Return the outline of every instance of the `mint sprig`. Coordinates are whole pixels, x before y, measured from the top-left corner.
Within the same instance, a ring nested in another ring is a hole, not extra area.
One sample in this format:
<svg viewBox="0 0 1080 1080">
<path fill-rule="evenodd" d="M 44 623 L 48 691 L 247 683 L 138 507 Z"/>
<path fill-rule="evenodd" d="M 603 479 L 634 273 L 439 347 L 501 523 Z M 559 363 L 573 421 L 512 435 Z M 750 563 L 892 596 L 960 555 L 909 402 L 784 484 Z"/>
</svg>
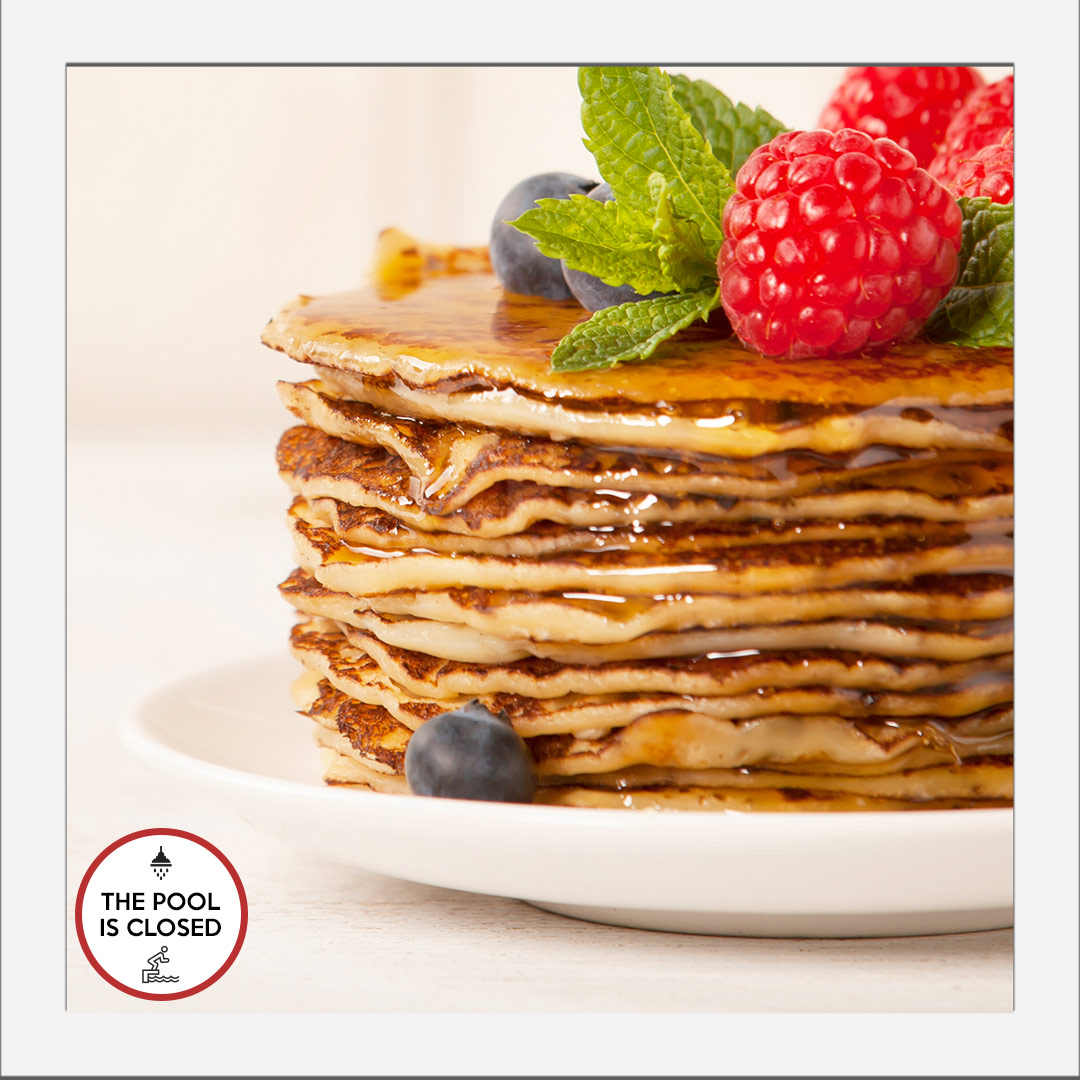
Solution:
<svg viewBox="0 0 1080 1080">
<path fill-rule="evenodd" d="M 704 283 L 716 281 L 717 273 L 716 254 L 703 236 L 697 222 L 680 217 L 675 209 L 672 191 L 672 181 L 664 181 L 659 173 L 650 175 L 650 189 L 655 198 L 652 236 L 656 243 L 656 256 L 674 291 L 692 291 L 702 287 Z"/>
<path fill-rule="evenodd" d="M 656 67 L 586 67 L 579 70 L 585 145 L 594 155 L 600 175 L 612 186 L 612 200 L 603 204 L 583 196 L 540 201 L 511 224 L 534 239 L 541 254 L 564 260 L 569 267 L 594 275 L 612 286 L 628 285 L 641 294 L 659 292 L 667 295 L 600 311 L 570 332 L 555 350 L 551 360 L 557 371 L 605 367 L 624 361 L 647 359 L 661 342 L 718 306 L 717 259 L 723 239 L 722 212 L 734 188 L 730 165 L 740 165 L 750 151 L 783 128 L 769 113 L 733 103 L 705 82 L 670 76 Z"/>
<path fill-rule="evenodd" d="M 734 103 L 719 90 L 704 80 L 692 80 L 683 74 L 671 77 L 672 90 L 675 99 L 687 114 L 696 128 L 710 144 L 713 155 L 724 164 L 732 175 L 736 174 L 751 152 L 787 129 L 784 124 L 760 107 L 752 109 L 743 103 Z"/>
<path fill-rule="evenodd" d="M 562 340 L 552 354 L 552 368 L 557 371 L 572 371 L 606 368 L 623 361 L 648 359 L 662 342 L 699 319 L 704 319 L 719 303 L 719 291 L 714 288 L 654 298 L 607 308 L 597 312 L 588 320 L 578 324 Z"/>
<path fill-rule="evenodd" d="M 724 203 L 735 189 L 727 170 L 713 155 L 708 144 L 672 94 L 670 77 L 658 68 L 609 67 L 581 68 L 578 75 L 583 101 L 581 114 L 586 147 L 592 152 L 602 177 L 610 184 L 615 201 L 628 218 L 647 228 L 651 226 L 655 201 L 648 184 L 653 173 L 668 181 L 673 211 L 698 225 L 704 239 L 718 252 L 723 236 L 720 219 Z"/>
<path fill-rule="evenodd" d="M 959 204 L 963 213 L 962 243 L 959 255 L 960 272 L 956 283 L 932 315 L 926 326 L 927 335 L 935 340 L 976 347 L 1003 346 L 1012 347 L 1014 334 L 1014 235 L 1013 204 L 996 204 L 984 198 L 960 198 Z"/>
</svg>

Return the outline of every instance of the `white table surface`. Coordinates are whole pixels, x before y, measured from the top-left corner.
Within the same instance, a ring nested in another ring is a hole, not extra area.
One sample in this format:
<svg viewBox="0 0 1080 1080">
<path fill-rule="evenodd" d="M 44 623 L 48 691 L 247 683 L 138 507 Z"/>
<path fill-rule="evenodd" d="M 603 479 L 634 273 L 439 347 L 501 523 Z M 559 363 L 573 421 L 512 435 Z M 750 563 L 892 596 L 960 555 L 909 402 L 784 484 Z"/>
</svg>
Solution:
<svg viewBox="0 0 1080 1080">
<path fill-rule="evenodd" d="M 1003 1012 L 1012 1008 L 1012 932 L 1006 931 L 937 937 L 830 941 L 707 938 L 604 927 L 560 918 L 513 900 L 472 895 L 398 881 L 334 864 L 286 847 L 225 810 L 199 801 L 128 756 L 116 739 L 117 720 L 134 702 L 162 683 L 202 669 L 285 649 L 289 614 L 273 587 L 290 569 L 290 546 L 283 523 L 288 494 L 274 472 L 272 440 L 134 433 L 104 436 L 77 430 L 69 438 L 68 1008 L 77 1011 L 470 1011 Z M 154 826 L 182 828 L 203 836 L 227 853 L 245 882 L 251 913 L 247 942 L 232 969 L 213 987 L 194 997 L 171 1003 L 141 1002 L 110 987 L 85 962 L 74 933 L 74 899 L 80 878 L 96 853 L 125 833 Z"/>
</svg>

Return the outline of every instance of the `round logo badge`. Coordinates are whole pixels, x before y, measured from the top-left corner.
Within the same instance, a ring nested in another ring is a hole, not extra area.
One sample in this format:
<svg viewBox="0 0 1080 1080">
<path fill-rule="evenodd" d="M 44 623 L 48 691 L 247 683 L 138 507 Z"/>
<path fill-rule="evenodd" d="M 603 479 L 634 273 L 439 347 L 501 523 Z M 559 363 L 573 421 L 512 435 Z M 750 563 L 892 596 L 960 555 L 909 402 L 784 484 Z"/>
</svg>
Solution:
<svg viewBox="0 0 1080 1080">
<path fill-rule="evenodd" d="M 245 938 L 248 916 L 247 899 L 240 877 L 223 853 L 199 836 L 178 829 L 147 829 L 120 838 L 99 854 L 85 873 L 77 893 L 75 919 L 80 944 L 91 965 L 106 981 L 127 994 L 150 1000 L 173 1000 L 196 994 L 216 982 L 236 959 Z"/>
</svg>

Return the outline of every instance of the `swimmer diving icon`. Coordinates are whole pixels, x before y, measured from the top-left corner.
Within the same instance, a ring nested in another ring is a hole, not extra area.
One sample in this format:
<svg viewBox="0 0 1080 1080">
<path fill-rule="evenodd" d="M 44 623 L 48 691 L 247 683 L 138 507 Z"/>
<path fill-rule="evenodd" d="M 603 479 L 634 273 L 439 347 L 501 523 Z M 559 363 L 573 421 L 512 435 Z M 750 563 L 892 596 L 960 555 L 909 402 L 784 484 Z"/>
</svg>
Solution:
<svg viewBox="0 0 1080 1080">
<path fill-rule="evenodd" d="M 170 959 L 166 955 L 168 948 L 164 944 L 157 953 L 147 959 L 146 963 L 151 966 L 141 970 L 142 984 L 153 983 L 167 983 L 180 981 L 180 976 L 170 976 L 161 974 L 159 970 L 159 964 L 170 963 Z"/>
</svg>

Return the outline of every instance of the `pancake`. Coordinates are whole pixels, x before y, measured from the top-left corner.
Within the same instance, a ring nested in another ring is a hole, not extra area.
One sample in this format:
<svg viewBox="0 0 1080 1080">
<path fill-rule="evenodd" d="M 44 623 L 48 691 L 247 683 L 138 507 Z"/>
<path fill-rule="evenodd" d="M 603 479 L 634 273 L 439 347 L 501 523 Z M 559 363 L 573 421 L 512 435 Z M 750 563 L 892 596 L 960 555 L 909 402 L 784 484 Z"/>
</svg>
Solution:
<svg viewBox="0 0 1080 1080">
<path fill-rule="evenodd" d="M 526 740 L 542 781 L 557 777 L 581 783 L 587 774 L 601 786 L 618 787 L 630 782 L 663 783 L 715 787 L 791 787 L 811 783 L 815 789 L 885 797 L 898 797 L 897 779 L 908 780 L 918 771 L 912 798 L 975 797 L 974 783 L 993 785 L 990 797 L 1001 797 L 1003 756 L 1011 754 L 1012 709 L 1002 708 L 952 723 L 927 718 L 901 723 L 868 718 L 855 722 L 827 716 L 812 717 L 767 716 L 740 724 L 699 717 L 693 739 L 686 739 L 685 723 L 675 732 L 671 716 L 661 713 L 646 717 L 602 740 L 585 741 L 565 735 Z M 305 715 L 346 740 L 340 751 L 382 774 L 404 772 L 404 752 L 412 732 L 382 708 L 352 701 L 324 680 L 314 683 L 310 675 L 294 683 L 294 694 Z"/>
<path fill-rule="evenodd" d="M 553 403 L 550 393 L 542 389 L 523 394 L 496 379 L 487 382 L 463 373 L 461 378 L 448 377 L 432 392 L 396 375 L 391 367 L 375 366 L 363 375 L 315 364 L 316 377 L 338 395 L 394 414 L 497 427 L 559 439 L 577 439 L 611 447 L 627 444 L 656 452 L 676 444 L 690 452 L 737 458 L 752 458 L 796 449 L 828 454 L 852 452 L 878 444 L 918 449 L 1010 450 L 1013 421 L 1010 360 L 1007 385 L 985 396 L 997 404 L 945 407 L 919 396 L 883 404 L 803 404 L 765 399 L 703 400 L 687 403 L 690 408 L 625 408 L 623 401 L 608 407 L 590 400 L 577 400 L 574 407 Z M 687 380 L 706 392 L 699 373 L 688 371 L 685 362 L 673 364 L 668 386 Z M 926 342 L 910 344 L 909 371 L 918 370 L 918 352 L 935 349 Z M 727 359 L 745 356 L 741 346 L 729 345 Z M 483 389 L 476 393 L 458 388 L 479 383 Z"/>
<path fill-rule="evenodd" d="M 315 727 L 315 740 L 327 757 L 324 767 L 324 782 L 331 786 L 346 786 L 393 794 L 409 794 L 409 788 L 404 775 L 380 772 L 346 754 L 349 744 L 346 738 L 337 732 L 321 727 Z"/>
<path fill-rule="evenodd" d="M 404 769 L 404 756 L 411 732 L 397 721 L 384 709 L 353 700 L 342 694 L 325 681 L 316 681 L 302 677 L 294 682 L 292 691 L 298 710 L 321 726 L 337 731 L 371 770 L 387 774 L 401 774 Z"/>
<path fill-rule="evenodd" d="M 909 811 L 1011 806 L 1011 786 L 1003 780 L 1009 768 L 1003 765 L 995 772 L 993 784 L 985 784 L 987 769 L 981 772 L 982 786 L 977 781 L 971 786 L 1010 793 L 1002 796 L 953 797 L 921 799 L 876 797 L 797 787 L 736 789 L 698 786 L 625 786 L 614 790 L 569 784 L 543 786 L 538 790 L 535 802 L 548 805 L 592 808 L 675 811 L 758 812 L 822 812 Z M 342 736 L 317 728 L 317 739 L 320 745 L 332 748 L 332 760 L 325 772 L 326 783 L 389 793 L 405 794 L 409 790 L 404 777 L 380 774 L 340 752 L 347 744 Z"/>
<path fill-rule="evenodd" d="M 817 621 L 838 618 L 923 619 L 955 624 L 965 620 L 995 621 L 1011 617 L 1013 609 L 1011 578 L 1001 575 L 968 574 L 919 578 L 886 586 L 861 586 L 804 593 L 761 594 L 744 597 L 715 594 L 668 594 L 618 597 L 597 593 L 543 593 L 468 588 L 430 591 L 402 590 L 359 598 L 323 587 L 307 570 L 297 569 L 279 586 L 282 596 L 300 612 L 364 628 L 365 614 L 406 615 L 447 624 L 459 624 L 506 639 L 566 642 L 580 645 L 628 642 L 650 633 L 705 627 L 722 627 Z"/>
<path fill-rule="evenodd" d="M 301 612 L 363 628 L 366 612 L 401 615 L 466 626 L 501 638 L 567 642 L 580 645 L 626 642 L 650 633 L 704 627 L 722 627 L 817 621 L 836 618 L 923 619 L 955 624 L 964 620 L 996 621 L 1011 617 L 1013 609 L 1011 578 L 1003 575 L 971 574 L 921 577 L 889 586 L 860 586 L 803 593 L 759 594 L 745 597 L 704 593 L 616 596 L 598 593 L 546 593 L 468 588 L 426 591 L 401 590 L 359 598 L 323 587 L 308 571 L 298 568 L 279 586 L 282 596 Z"/>
<path fill-rule="evenodd" d="M 826 793 L 906 800 L 920 802 L 943 799 L 1011 800 L 1013 792 L 1013 772 L 1011 755 L 978 757 L 951 764 L 871 775 L 851 775 L 838 771 L 832 773 L 783 771 L 776 768 L 746 769 L 663 769 L 644 766 L 588 777 L 586 786 L 617 791 L 640 787 L 752 789 L 798 789 Z M 584 777 L 577 775 L 565 779 L 568 784 L 581 787 Z M 558 781 L 548 786 L 557 787 Z"/>
<path fill-rule="evenodd" d="M 422 697 L 438 699 L 501 693 L 519 694 L 534 698 L 553 698 L 571 694 L 600 694 L 656 692 L 708 696 L 752 693 L 760 687 L 834 686 L 873 692 L 922 690 L 943 686 L 983 674 L 1012 671 L 1012 654 L 954 663 L 886 658 L 833 650 L 808 650 L 772 653 L 707 654 L 699 657 L 611 662 L 599 665 L 564 664 L 536 657 L 498 665 L 482 665 L 442 659 L 390 646 L 365 631 L 353 630 L 349 640 L 369 656 L 392 682 Z"/>
<path fill-rule="evenodd" d="M 875 715 L 854 719 L 827 714 L 805 715 L 768 714 L 748 720 L 734 721 L 698 716 L 691 718 L 675 710 L 655 712 L 595 739 L 570 734 L 542 736 L 528 741 L 542 777 L 618 772 L 637 765 L 693 770 L 759 768 L 784 769 L 802 775 L 841 772 L 845 775 L 873 776 L 901 770 L 953 764 L 967 758 L 1011 755 L 1013 715 L 1011 704 L 953 721 L 927 716 L 885 720 Z"/>
<path fill-rule="evenodd" d="M 407 526 L 430 533 L 449 532 L 482 537 L 506 537 L 544 521 L 582 528 L 688 521 L 805 519 L 848 520 L 878 515 L 946 522 L 1009 518 L 1012 513 L 1012 464 L 997 457 L 985 457 L 936 470 L 904 464 L 905 476 L 897 470 L 861 471 L 844 482 L 870 486 L 765 499 L 725 496 L 680 498 L 599 486 L 591 490 L 504 480 L 486 487 L 454 509 L 444 500 L 423 499 L 418 483 L 399 457 L 384 450 L 331 439 L 302 426 L 285 432 L 278 446 L 279 472 L 296 492 L 310 499 L 329 498 L 351 506 L 379 510 Z"/>
<path fill-rule="evenodd" d="M 788 544 L 722 546 L 723 539 L 688 539 L 682 545 L 670 544 L 662 561 L 648 555 L 619 551 L 563 553 L 543 559 L 523 560 L 491 556 L 455 558 L 420 550 L 384 552 L 377 549 L 352 549 L 327 528 L 320 526 L 304 500 L 295 500 L 289 514 L 298 563 L 326 587 L 358 596 L 411 588 L 444 588 L 463 585 L 491 589 L 520 588 L 541 591 L 584 589 L 631 595 L 647 591 L 715 591 L 739 594 L 842 587 L 863 582 L 902 581 L 916 576 L 949 572 L 1002 572 L 1012 568 L 1012 540 L 1006 536 L 977 536 L 968 540 L 946 532 L 878 540 L 801 542 Z"/>
<path fill-rule="evenodd" d="M 551 523 L 540 523 L 518 536 L 487 539 L 413 529 L 389 514 L 371 508 L 355 507 L 326 498 L 307 501 L 306 517 L 326 528 L 351 547 L 369 547 L 384 551 L 422 549 L 440 554 L 514 557 L 539 557 L 557 553 L 596 550 L 632 550 L 640 554 L 655 552 L 658 558 L 671 548 L 699 541 L 729 544 L 809 542 L 815 540 L 860 540 L 921 535 L 929 532 L 962 540 L 978 535 L 1012 535 L 1014 525 L 1012 517 L 962 522 L 937 522 L 901 517 L 866 517 L 858 519 L 764 519 L 669 523 L 586 529 L 563 528 Z"/>
<path fill-rule="evenodd" d="M 805 788 L 738 790 L 695 787 L 627 787 L 616 790 L 604 790 L 569 785 L 539 789 L 535 801 L 542 804 L 584 808 L 625 809 L 644 811 L 783 812 L 843 812 L 945 810 L 1012 806 L 1012 797 L 944 798 L 918 800 L 843 794 Z"/>
<path fill-rule="evenodd" d="M 357 507 L 377 509 L 416 530 L 459 534 L 466 537 L 501 538 L 519 534 L 539 523 L 553 523 L 579 529 L 677 522 L 826 519 L 851 520 L 877 515 L 947 522 L 1012 518 L 1011 475 L 1007 484 L 978 467 L 975 479 L 988 494 L 935 496 L 902 489 L 872 489 L 771 500 L 761 500 L 695 496 L 679 499 L 603 488 L 593 492 L 524 483 L 501 483 L 490 487 L 456 511 L 437 515 L 420 508 L 409 495 L 410 475 L 399 460 L 381 450 L 369 450 L 365 466 L 344 476 L 314 460 L 295 472 L 284 440 L 279 446 L 279 472 L 295 493 L 313 501 L 326 498 Z M 956 488 L 970 491 L 971 477 L 965 476 Z"/>
<path fill-rule="evenodd" d="M 798 451 L 759 456 L 746 460 L 698 457 L 669 450 L 661 456 L 611 450 L 576 442 L 560 442 L 467 426 L 393 416 L 356 401 L 340 399 L 318 380 L 302 384 L 279 383 L 279 393 L 286 405 L 309 426 L 289 433 L 289 453 L 301 462 L 317 462 L 323 471 L 346 474 L 353 462 L 367 459 L 353 444 L 381 448 L 398 458 L 411 475 L 410 496 L 432 514 L 454 510 L 496 483 L 517 482 L 592 490 L 601 487 L 679 497 L 692 494 L 770 499 L 809 491 L 828 492 L 855 486 L 910 488 L 917 482 L 934 485 L 933 473 L 945 475 L 950 490 L 955 483 L 953 470 L 967 468 L 973 459 L 970 450 L 916 451 L 874 444 L 854 454 L 825 455 Z M 1011 455 L 984 454 L 986 468 L 1011 477 Z M 930 465 L 930 480 L 923 477 Z"/>
<path fill-rule="evenodd" d="M 691 726 L 699 717 L 735 721 L 776 714 L 903 717 L 924 716 L 953 719 L 1012 702 L 1012 680 L 1008 671 L 979 671 L 946 686 L 912 692 L 868 692 L 862 689 L 810 684 L 784 689 L 762 687 L 721 697 L 650 693 L 570 695 L 545 700 L 513 693 L 483 694 L 478 699 L 494 713 L 505 713 L 522 736 L 573 734 L 592 739 L 654 713 L 677 714 Z M 466 703 L 465 695 L 437 700 L 415 694 L 394 683 L 368 654 L 350 643 L 334 625 L 321 619 L 295 625 L 291 639 L 293 654 L 313 673 L 350 698 L 386 709 L 395 719 L 412 729 L 427 720 Z"/>
<path fill-rule="evenodd" d="M 573 642 L 537 642 L 530 639 L 508 639 L 462 626 L 406 616 L 387 616 L 372 611 L 355 613 L 343 628 L 347 636 L 362 629 L 386 644 L 446 659 L 474 663 L 502 664 L 529 657 L 547 658 L 567 663 L 600 664 L 614 661 L 697 655 L 710 652 L 734 652 L 744 650 L 778 651 L 808 649 L 835 649 L 860 650 L 882 656 L 921 657 L 944 661 L 959 661 L 1011 651 L 1013 644 L 1012 618 L 992 623 L 963 623 L 947 625 L 906 621 L 901 622 L 834 620 L 818 623 L 790 623 L 769 627 L 695 628 L 648 634 L 621 643 L 589 645 Z"/>
<path fill-rule="evenodd" d="M 586 314 L 575 303 L 505 295 L 490 274 L 434 275 L 423 287 L 393 302 L 379 297 L 376 287 L 318 298 L 301 296 L 285 307 L 263 332 L 264 343 L 316 368 L 318 377 L 344 396 L 404 417 L 427 418 L 618 446 L 681 447 L 688 452 L 746 458 L 796 447 L 838 453 L 875 443 L 920 447 L 972 446 L 1009 451 L 1012 419 L 1003 415 L 1012 402 L 1012 352 L 1007 349 L 968 349 L 917 342 L 891 347 L 887 364 L 874 356 L 803 360 L 772 360 L 747 353 L 736 341 L 718 339 L 715 330 L 700 324 L 659 347 L 649 364 L 629 365 L 601 372 L 553 373 L 548 360 L 554 344 Z"/>
<path fill-rule="evenodd" d="M 908 494 L 910 502 L 899 509 L 867 510 L 892 516 L 917 516 L 906 512 L 921 504 L 936 507 L 932 520 L 966 520 L 955 515 L 994 506 L 1002 517 L 1011 514 L 1012 459 L 999 454 L 940 454 L 931 461 L 916 459 L 888 460 L 896 452 L 879 446 L 851 460 L 886 458 L 861 467 L 794 471 L 788 454 L 778 479 L 763 468 L 759 477 L 709 472 L 680 476 L 673 462 L 662 476 L 663 464 L 623 463 L 616 471 L 596 461 L 597 451 L 582 447 L 574 465 L 564 462 L 563 467 L 512 469 L 471 462 L 467 484 L 450 485 L 441 481 L 429 485 L 412 473 L 400 455 L 379 445 L 368 446 L 327 435 L 314 428 L 299 426 L 284 432 L 277 449 L 279 471 L 295 490 L 311 498 L 330 497 L 352 505 L 376 507 L 400 516 L 403 511 L 440 518 L 461 511 L 473 519 L 510 494 L 572 506 L 582 501 L 579 490 L 586 492 L 585 500 L 603 495 L 626 503 L 636 492 L 671 505 L 693 495 L 698 503 L 743 501 L 743 515 L 774 520 L 777 508 L 795 499 L 805 508 L 884 506 L 884 495 Z M 798 496 L 811 496 L 818 501 L 809 504 Z"/>
</svg>

